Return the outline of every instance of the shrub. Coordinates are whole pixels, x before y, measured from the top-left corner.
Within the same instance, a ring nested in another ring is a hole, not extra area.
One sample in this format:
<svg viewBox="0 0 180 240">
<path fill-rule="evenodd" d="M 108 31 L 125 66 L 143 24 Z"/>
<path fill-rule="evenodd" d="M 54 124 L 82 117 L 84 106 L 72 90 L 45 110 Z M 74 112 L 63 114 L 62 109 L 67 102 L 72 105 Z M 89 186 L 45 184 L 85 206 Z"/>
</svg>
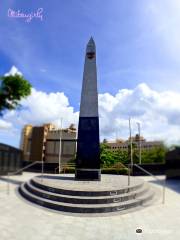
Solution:
<svg viewBox="0 0 180 240">
<path fill-rule="evenodd" d="M 75 173 L 75 167 L 65 167 L 67 168 L 63 168 L 61 173 Z"/>
</svg>

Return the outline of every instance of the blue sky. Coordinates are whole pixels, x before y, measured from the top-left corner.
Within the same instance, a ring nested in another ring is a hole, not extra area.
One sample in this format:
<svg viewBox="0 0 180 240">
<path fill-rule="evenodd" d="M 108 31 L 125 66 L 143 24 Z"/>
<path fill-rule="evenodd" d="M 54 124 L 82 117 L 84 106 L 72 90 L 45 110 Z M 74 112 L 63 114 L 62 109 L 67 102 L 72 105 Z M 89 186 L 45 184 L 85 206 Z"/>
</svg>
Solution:
<svg viewBox="0 0 180 240">
<path fill-rule="evenodd" d="M 158 92 L 165 91 L 171 91 L 177 93 L 180 91 L 180 83 L 179 79 L 180 73 L 180 45 L 179 41 L 180 33 L 179 27 L 180 15 L 180 1 L 162 0 L 157 1 L 153 0 L 146 1 L 142 0 L 73 0 L 61 1 L 63 0 L 33 0 L 29 1 L 17 0 L 1 0 L 0 17 L 0 75 L 4 75 L 13 66 L 23 73 L 24 77 L 29 80 L 35 89 L 47 93 L 63 92 L 69 101 L 69 106 L 73 107 L 75 113 L 79 110 L 79 106 L 83 69 L 85 47 L 91 35 L 96 43 L 99 93 L 103 94 L 107 93 L 113 96 L 117 94 L 120 89 L 135 89 L 139 84 L 144 83 L 151 89 Z M 29 24 L 24 19 L 7 17 L 8 9 L 19 10 L 25 13 L 36 12 L 38 8 L 43 8 L 43 21 L 34 18 Z M 7 142 L 3 134 L 1 141 Z M 12 144 L 17 145 L 16 140 L 12 140 Z M 6 116 L 3 120 L 8 121 Z"/>
</svg>

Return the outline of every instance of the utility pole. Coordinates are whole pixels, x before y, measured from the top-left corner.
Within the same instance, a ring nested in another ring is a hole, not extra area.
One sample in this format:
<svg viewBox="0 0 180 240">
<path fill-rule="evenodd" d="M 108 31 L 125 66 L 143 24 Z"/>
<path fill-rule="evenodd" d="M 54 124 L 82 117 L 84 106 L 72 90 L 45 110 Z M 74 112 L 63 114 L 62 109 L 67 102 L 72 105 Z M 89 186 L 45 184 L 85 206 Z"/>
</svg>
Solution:
<svg viewBox="0 0 180 240">
<path fill-rule="evenodd" d="M 62 141 L 62 120 L 63 120 L 61 117 L 60 122 L 60 128 L 59 141 L 59 175 L 61 170 L 60 168 L 61 162 L 62 149 L 61 145 Z"/>
<path fill-rule="evenodd" d="M 131 119 L 129 116 L 129 132 L 130 146 L 130 152 L 131 166 L 131 173 L 133 169 L 133 155 L 132 142 L 132 138 L 131 125 Z"/>
<path fill-rule="evenodd" d="M 137 122 L 138 129 L 139 139 L 139 163 L 140 165 L 142 161 L 141 160 L 141 127 L 139 122 Z"/>
</svg>

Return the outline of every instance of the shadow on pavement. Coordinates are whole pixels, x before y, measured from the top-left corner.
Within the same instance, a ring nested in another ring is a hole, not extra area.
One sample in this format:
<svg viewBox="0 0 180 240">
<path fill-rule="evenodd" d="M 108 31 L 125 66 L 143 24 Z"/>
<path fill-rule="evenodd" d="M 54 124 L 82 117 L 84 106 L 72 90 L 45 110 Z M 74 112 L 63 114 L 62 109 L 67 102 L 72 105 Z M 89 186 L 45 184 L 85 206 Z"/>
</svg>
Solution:
<svg viewBox="0 0 180 240">
<path fill-rule="evenodd" d="M 68 180 L 73 181 L 76 179 L 74 177 L 68 176 L 58 176 L 48 175 L 50 176 L 46 175 L 43 175 L 43 177 L 43 178 L 48 179 L 63 180 Z M 40 175 L 38 176 L 35 177 L 41 178 L 42 176 Z"/>
<path fill-rule="evenodd" d="M 180 180 L 171 179 L 171 180 L 169 179 L 167 180 L 166 181 L 166 187 L 171 189 L 172 190 L 178 192 L 176 193 L 180 193 Z M 153 180 L 149 181 L 149 182 L 163 186 L 164 182 L 164 180 L 162 179 L 160 180 Z"/>
<path fill-rule="evenodd" d="M 5 177 L 0 177 L 0 181 L 7 182 L 8 182 L 15 185 L 19 185 L 23 183 L 23 181 L 21 181 L 13 179 L 9 179 Z"/>
</svg>

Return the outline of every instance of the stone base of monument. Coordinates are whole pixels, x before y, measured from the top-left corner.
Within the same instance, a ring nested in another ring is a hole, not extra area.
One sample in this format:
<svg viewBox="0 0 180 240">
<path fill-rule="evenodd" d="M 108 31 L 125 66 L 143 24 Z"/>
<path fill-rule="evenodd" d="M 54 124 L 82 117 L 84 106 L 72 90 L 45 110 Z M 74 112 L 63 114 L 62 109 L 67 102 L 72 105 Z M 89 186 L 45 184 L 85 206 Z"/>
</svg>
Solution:
<svg viewBox="0 0 180 240">
<path fill-rule="evenodd" d="M 19 188 L 19 192 L 26 200 L 47 208 L 62 212 L 77 213 L 86 214 L 84 213 L 93 214 L 98 214 L 114 212 L 123 212 L 129 209 L 139 209 L 136 207 L 143 207 L 152 202 L 155 196 L 155 191 L 149 184 L 136 177 L 131 177 L 131 182 L 128 187 L 128 177 L 119 175 L 101 175 L 101 181 L 74 181 L 74 176 L 69 174 L 65 175 L 66 174 L 60 176 L 46 175 L 41 178 L 41 176 L 35 177 L 29 181 L 22 184 Z"/>
<path fill-rule="evenodd" d="M 101 170 L 99 169 L 90 169 L 92 170 L 86 169 L 76 169 L 75 174 L 75 179 L 81 181 L 79 180 L 86 181 L 100 181 L 101 179 Z"/>
</svg>

